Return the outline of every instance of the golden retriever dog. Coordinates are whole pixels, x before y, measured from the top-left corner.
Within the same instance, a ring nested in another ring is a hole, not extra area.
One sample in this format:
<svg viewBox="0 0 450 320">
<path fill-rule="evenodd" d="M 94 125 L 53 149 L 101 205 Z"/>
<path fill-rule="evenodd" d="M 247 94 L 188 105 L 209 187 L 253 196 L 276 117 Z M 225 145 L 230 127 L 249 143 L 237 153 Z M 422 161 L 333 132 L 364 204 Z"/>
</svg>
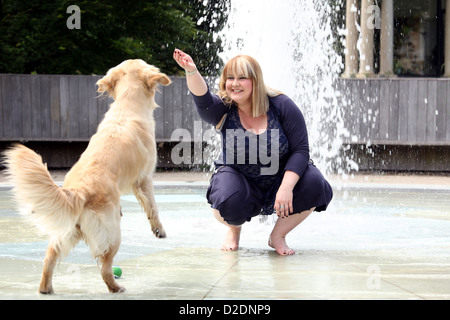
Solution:
<svg viewBox="0 0 450 320">
<path fill-rule="evenodd" d="M 115 281 L 112 269 L 113 259 L 119 249 L 121 238 L 120 224 L 121 216 L 120 195 L 132 191 L 145 211 L 154 234 L 163 239 L 166 235 L 159 218 L 153 192 L 152 175 L 157 161 L 153 112 L 157 106 L 154 99 L 158 84 L 169 85 L 172 81 L 157 68 L 148 64 L 141 60 L 127 60 L 108 71 L 107 75 L 97 82 L 98 92 L 109 94 L 114 100 L 88 145 L 78 161 L 67 174 L 62 187 L 56 185 L 39 155 L 19 143 L 5 152 L 5 163 L 10 180 L 14 187 L 14 195 L 22 213 L 30 217 L 39 229 L 49 235 L 49 245 L 44 262 L 43 272 L 39 289 L 40 293 L 49 294 L 54 293 L 52 285 L 52 275 L 56 262 L 64 258 L 80 240 L 84 240 L 101 267 L 101 275 L 110 292 L 116 293 L 126 291 Z"/>
</svg>

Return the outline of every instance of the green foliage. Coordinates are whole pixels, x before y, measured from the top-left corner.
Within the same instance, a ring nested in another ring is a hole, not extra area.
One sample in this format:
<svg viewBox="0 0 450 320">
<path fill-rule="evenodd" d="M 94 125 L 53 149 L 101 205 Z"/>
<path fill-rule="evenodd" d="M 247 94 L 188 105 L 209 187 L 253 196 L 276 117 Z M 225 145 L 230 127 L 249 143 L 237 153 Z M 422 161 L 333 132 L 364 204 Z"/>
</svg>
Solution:
<svg viewBox="0 0 450 320">
<path fill-rule="evenodd" d="M 164 1 L 152 0 L 143 1 L 123 0 L 70 1 L 66 0 L 2 0 L 0 10 L 0 73 L 72 74 L 104 74 L 111 67 L 127 59 L 139 58 L 157 66 L 163 71 L 169 74 L 176 74 L 181 71 L 172 58 L 173 49 L 179 48 L 188 52 L 194 57 L 203 73 L 212 75 L 217 74 L 223 63 L 218 56 L 222 49 L 221 39 L 214 39 L 213 34 L 225 25 L 229 8 L 229 0 L 168 0 Z M 76 4 L 81 10 L 80 17 L 81 29 L 67 29 L 66 22 L 71 14 L 66 12 L 68 6 Z"/>
</svg>

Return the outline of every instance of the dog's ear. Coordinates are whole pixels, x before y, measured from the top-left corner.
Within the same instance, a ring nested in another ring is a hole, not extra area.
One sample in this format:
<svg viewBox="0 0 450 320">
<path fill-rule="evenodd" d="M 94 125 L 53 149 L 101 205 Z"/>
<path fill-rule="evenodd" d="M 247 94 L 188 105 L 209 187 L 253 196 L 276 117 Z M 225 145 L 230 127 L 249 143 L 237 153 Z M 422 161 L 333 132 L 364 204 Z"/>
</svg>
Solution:
<svg viewBox="0 0 450 320">
<path fill-rule="evenodd" d="M 97 91 L 102 94 L 107 92 L 110 96 L 114 97 L 114 90 L 119 79 L 125 75 L 125 73 L 122 69 L 118 69 L 114 68 L 110 69 L 106 75 L 96 83 L 98 87 Z"/>
<path fill-rule="evenodd" d="M 152 71 L 146 71 L 141 74 L 141 78 L 150 92 L 154 92 L 158 84 L 161 84 L 165 86 L 169 85 L 172 81 L 171 80 L 168 76 L 163 73 Z"/>
<path fill-rule="evenodd" d="M 166 86 L 170 85 L 172 81 L 171 80 L 168 76 L 162 73 L 159 73 L 155 80 L 159 83 L 165 86 Z"/>
</svg>

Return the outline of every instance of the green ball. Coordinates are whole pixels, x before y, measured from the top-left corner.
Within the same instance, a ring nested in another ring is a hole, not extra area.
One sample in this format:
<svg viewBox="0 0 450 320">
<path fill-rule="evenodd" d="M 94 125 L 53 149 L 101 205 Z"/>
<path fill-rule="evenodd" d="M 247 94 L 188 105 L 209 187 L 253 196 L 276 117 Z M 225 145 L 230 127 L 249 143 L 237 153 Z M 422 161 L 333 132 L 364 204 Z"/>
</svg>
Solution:
<svg viewBox="0 0 450 320">
<path fill-rule="evenodd" d="M 121 277 L 122 273 L 122 269 L 121 268 L 117 266 L 114 266 L 112 267 L 114 276 L 116 279 Z"/>
</svg>

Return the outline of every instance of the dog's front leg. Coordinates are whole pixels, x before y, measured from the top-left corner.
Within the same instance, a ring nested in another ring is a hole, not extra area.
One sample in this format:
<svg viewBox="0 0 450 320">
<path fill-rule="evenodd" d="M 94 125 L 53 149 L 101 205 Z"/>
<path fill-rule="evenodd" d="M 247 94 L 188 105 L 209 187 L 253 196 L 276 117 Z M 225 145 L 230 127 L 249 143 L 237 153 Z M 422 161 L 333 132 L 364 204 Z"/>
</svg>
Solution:
<svg viewBox="0 0 450 320">
<path fill-rule="evenodd" d="M 166 233 L 159 218 L 156 202 L 154 196 L 154 192 L 152 180 L 149 178 L 145 178 L 134 184 L 133 191 L 137 199 L 141 205 L 144 209 L 146 213 L 151 226 L 152 230 L 156 237 L 161 238 L 166 238 Z"/>
</svg>

